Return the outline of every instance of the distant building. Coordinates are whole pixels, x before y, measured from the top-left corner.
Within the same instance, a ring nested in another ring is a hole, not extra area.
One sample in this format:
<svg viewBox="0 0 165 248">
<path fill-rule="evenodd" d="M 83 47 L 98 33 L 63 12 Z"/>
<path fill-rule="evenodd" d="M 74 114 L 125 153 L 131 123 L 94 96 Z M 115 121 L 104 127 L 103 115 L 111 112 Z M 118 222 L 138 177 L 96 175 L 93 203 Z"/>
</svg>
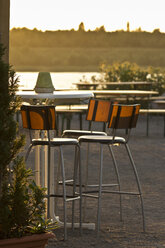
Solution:
<svg viewBox="0 0 165 248">
<path fill-rule="evenodd" d="M 127 22 L 127 32 L 130 32 L 130 24 L 131 23 Z"/>
</svg>

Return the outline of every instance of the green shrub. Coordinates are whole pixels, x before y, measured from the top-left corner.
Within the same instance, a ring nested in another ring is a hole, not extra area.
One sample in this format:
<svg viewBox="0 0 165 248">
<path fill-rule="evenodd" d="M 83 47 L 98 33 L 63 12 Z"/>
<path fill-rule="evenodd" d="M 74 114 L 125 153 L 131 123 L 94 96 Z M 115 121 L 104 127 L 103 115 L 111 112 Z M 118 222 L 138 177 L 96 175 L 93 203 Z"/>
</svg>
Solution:
<svg viewBox="0 0 165 248">
<path fill-rule="evenodd" d="M 25 142 L 24 136 L 18 135 L 17 128 L 17 124 L 14 119 L 14 116 L 20 104 L 20 100 L 16 96 L 16 92 L 18 85 L 18 78 L 15 77 L 15 72 L 11 69 L 9 65 L 4 63 L 2 59 L 4 50 L 0 44 L 0 239 L 15 237 L 19 237 L 31 233 L 38 233 L 43 232 L 46 230 L 48 222 L 44 219 L 45 209 L 44 195 L 45 191 L 43 188 L 38 187 L 32 179 L 32 171 L 26 169 L 23 157 L 19 157 L 19 153 L 23 147 Z"/>
<path fill-rule="evenodd" d="M 164 72 L 158 68 L 149 67 L 147 68 L 143 68 L 138 66 L 137 64 L 128 62 L 124 62 L 122 63 L 115 63 L 111 65 L 101 64 L 100 69 L 101 73 L 104 74 L 104 81 L 107 82 L 139 82 L 152 82 L 151 88 L 159 92 L 159 94 L 163 94 L 165 91 L 165 72 Z M 110 89 L 108 88 L 114 89 L 117 87 L 115 86 L 102 86 L 106 89 Z M 140 89 L 145 90 L 147 89 L 147 86 L 140 86 Z M 128 89 L 132 89 L 132 86 L 124 86 Z M 122 87 L 123 90 L 123 86 L 119 86 Z M 120 89 L 122 88 L 117 88 Z"/>
</svg>

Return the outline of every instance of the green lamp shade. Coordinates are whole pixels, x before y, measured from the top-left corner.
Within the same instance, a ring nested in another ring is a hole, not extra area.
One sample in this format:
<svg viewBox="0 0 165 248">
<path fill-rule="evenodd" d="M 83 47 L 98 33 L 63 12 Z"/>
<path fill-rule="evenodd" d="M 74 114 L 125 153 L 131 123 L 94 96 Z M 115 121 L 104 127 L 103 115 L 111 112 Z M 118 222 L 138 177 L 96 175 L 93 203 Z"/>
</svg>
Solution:
<svg viewBox="0 0 165 248">
<path fill-rule="evenodd" d="M 39 72 L 38 75 L 37 81 L 34 89 L 36 93 L 53 93 L 53 92 L 55 89 L 52 82 L 51 76 L 49 72 Z"/>
</svg>

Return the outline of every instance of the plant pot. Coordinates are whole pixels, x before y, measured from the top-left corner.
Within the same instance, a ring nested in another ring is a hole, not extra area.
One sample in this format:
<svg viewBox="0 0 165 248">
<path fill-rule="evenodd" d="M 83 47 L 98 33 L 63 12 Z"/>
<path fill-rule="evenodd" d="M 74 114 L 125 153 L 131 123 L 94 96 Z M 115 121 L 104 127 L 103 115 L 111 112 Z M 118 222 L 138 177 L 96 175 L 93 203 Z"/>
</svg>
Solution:
<svg viewBox="0 0 165 248">
<path fill-rule="evenodd" d="M 28 236 L 26 236 L 19 238 L 13 238 L 0 240 L 0 248 L 44 248 L 47 243 L 48 239 L 51 238 L 55 238 L 55 235 L 52 233 L 43 233 L 41 234 L 36 234 Z"/>
</svg>

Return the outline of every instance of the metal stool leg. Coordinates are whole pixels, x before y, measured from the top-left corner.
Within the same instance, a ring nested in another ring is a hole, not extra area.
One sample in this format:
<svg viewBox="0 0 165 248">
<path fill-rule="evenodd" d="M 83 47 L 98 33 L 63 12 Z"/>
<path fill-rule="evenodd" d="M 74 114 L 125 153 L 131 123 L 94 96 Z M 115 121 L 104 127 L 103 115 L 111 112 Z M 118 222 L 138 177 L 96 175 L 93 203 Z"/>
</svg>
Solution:
<svg viewBox="0 0 165 248">
<path fill-rule="evenodd" d="M 50 218 L 50 157 L 51 153 L 50 155 L 51 148 L 50 150 L 50 144 L 48 147 L 48 168 L 47 183 L 47 193 L 48 197 L 47 202 L 47 218 Z"/>
<path fill-rule="evenodd" d="M 102 174 L 103 170 L 103 146 L 104 145 L 100 144 L 100 161 L 99 176 L 99 187 L 98 198 L 98 202 L 97 217 L 97 235 L 99 234 L 100 226 L 101 210 L 101 205 L 102 189 L 102 180 L 103 172 Z"/>
<path fill-rule="evenodd" d="M 58 160 L 57 172 L 56 177 L 55 190 L 55 194 L 58 195 L 59 191 L 59 183 L 61 171 L 61 157 L 59 153 Z M 55 212 L 57 212 L 58 206 L 58 197 L 56 197 L 55 202 Z"/>
<path fill-rule="evenodd" d="M 165 136 L 165 115 L 163 116 L 164 122 L 164 138 Z"/>
<path fill-rule="evenodd" d="M 143 219 L 143 230 L 145 233 L 145 224 L 144 209 L 143 200 L 141 191 L 141 187 L 138 175 L 134 161 L 129 148 L 128 144 L 125 144 L 126 149 L 130 160 L 132 165 L 132 166 L 135 176 L 138 188 L 140 198 L 141 202 L 142 217 Z"/>
<path fill-rule="evenodd" d="M 79 116 L 80 126 L 80 130 L 82 130 L 82 113 L 80 113 Z"/>
<path fill-rule="evenodd" d="M 87 143 L 87 149 L 86 160 L 86 164 L 85 171 L 86 169 L 85 174 L 85 181 L 84 190 L 86 191 L 87 190 L 88 180 L 88 171 L 89 167 L 88 169 L 89 159 L 89 153 L 90 149 L 89 151 L 90 145 L 91 144 Z M 87 199 L 88 198 L 84 197 L 84 201 L 83 216 L 83 221 L 85 221 L 86 213 L 86 205 Z"/>
<path fill-rule="evenodd" d="M 74 165 L 73 180 L 73 197 L 75 197 L 76 187 L 77 172 L 78 170 L 78 160 L 77 147 L 75 147 L 75 152 Z M 74 215 L 75 203 L 73 199 L 72 204 L 72 231 L 74 228 Z"/>
<path fill-rule="evenodd" d="M 65 173 L 64 162 L 63 155 L 62 146 L 60 146 L 60 150 L 61 162 L 61 170 L 62 174 L 63 190 L 63 198 L 64 214 L 64 240 L 68 239 L 67 238 L 67 225 L 66 227 L 67 222 L 66 224 L 67 219 L 67 215 L 66 200 L 66 192 L 65 177 Z"/>
<path fill-rule="evenodd" d="M 80 198 L 79 202 L 80 216 L 80 221 L 79 219 L 80 223 L 80 234 L 82 234 L 82 170 L 81 165 L 81 161 L 80 157 L 81 159 L 81 153 L 80 155 L 81 151 L 79 144 L 78 146 L 78 158 L 77 162 L 79 166 L 79 192 Z"/>
<path fill-rule="evenodd" d="M 76 194 L 76 185 L 77 177 L 78 167 L 79 169 L 79 202 L 80 200 L 79 205 L 79 210 L 80 218 L 79 216 L 80 221 L 79 219 L 80 225 L 80 233 L 82 233 L 82 190 L 81 173 L 81 169 L 80 152 L 80 148 L 78 144 L 75 148 L 75 159 L 74 168 L 73 185 L 73 197 L 76 197 L 75 192 Z M 75 204 L 73 199 L 72 206 L 72 229 L 74 229 L 74 208 Z"/>
<path fill-rule="evenodd" d="M 146 122 L 146 135 L 148 138 L 149 134 L 149 117 L 150 119 L 149 114 L 148 112 L 146 118 L 147 119 Z"/>
<path fill-rule="evenodd" d="M 121 188 L 120 179 L 120 178 L 118 170 L 117 162 L 116 161 L 113 150 L 111 145 L 107 146 L 109 147 L 109 150 L 111 154 L 114 166 L 117 179 L 118 187 L 120 193 Z M 120 196 L 120 219 L 122 222 L 122 204 L 121 193 Z"/>
</svg>

